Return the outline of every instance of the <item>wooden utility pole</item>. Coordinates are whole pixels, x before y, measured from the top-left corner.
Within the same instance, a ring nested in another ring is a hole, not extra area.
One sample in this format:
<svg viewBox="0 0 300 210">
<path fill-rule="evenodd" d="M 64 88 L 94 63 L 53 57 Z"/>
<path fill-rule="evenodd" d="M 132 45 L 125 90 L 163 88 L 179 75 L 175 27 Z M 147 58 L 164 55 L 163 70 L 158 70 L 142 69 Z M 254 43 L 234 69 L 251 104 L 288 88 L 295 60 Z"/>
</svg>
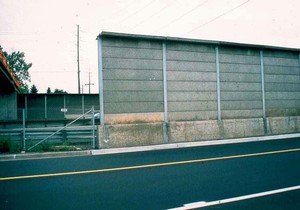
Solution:
<svg viewBox="0 0 300 210">
<path fill-rule="evenodd" d="M 79 95 L 81 91 L 79 90 L 81 89 L 80 82 L 80 70 L 79 55 L 79 25 L 77 25 L 77 59 L 78 73 L 78 93 Z"/>
</svg>

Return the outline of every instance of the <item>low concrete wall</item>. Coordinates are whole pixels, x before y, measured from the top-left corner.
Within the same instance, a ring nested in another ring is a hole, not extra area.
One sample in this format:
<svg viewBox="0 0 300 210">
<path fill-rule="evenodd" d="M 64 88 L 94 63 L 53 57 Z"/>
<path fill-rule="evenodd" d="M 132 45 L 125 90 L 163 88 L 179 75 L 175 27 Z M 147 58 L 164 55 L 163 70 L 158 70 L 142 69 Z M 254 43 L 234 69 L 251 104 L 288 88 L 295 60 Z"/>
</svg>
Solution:
<svg viewBox="0 0 300 210">
<path fill-rule="evenodd" d="M 299 132 L 300 130 L 300 116 L 294 116 L 292 117 L 277 117 L 267 118 L 267 127 L 268 133 L 266 134 L 279 134 L 292 133 Z"/>
<path fill-rule="evenodd" d="M 163 138 L 163 130 L 162 123 L 143 123 L 139 124 L 129 124 L 109 125 L 99 126 L 99 148 L 114 148 L 121 147 L 140 146 L 160 144 L 164 143 Z"/>
<path fill-rule="evenodd" d="M 265 120 L 262 118 L 240 119 L 232 119 L 217 121 L 218 120 L 200 121 L 171 122 L 166 125 L 166 129 L 164 129 L 164 123 L 151 123 L 129 124 L 123 124 L 99 126 L 99 148 L 111 148 L 137 146 L 153 145 L 158 144 L 183 142 L 200 141 L 233 138 L 251 137 L 269 135 L 300 132 L 300 116 L 296 117 L 280 117 L 268 118 Z"/>
<path fill-rule="evenodd" d="M 169 138 L 170 142 L 183 142 L 190 141 L 209 140 L 216 139 L 235 138 L 256 136 L 260 136 L 264 135 L 264 129 L 263 120 L 260 118 L 253 119 L 239 119 L 223 120 L 219 121 L 215 120 L 209 121 L 180 122 L 171 122 L 169 125 Z"/>
</svg>

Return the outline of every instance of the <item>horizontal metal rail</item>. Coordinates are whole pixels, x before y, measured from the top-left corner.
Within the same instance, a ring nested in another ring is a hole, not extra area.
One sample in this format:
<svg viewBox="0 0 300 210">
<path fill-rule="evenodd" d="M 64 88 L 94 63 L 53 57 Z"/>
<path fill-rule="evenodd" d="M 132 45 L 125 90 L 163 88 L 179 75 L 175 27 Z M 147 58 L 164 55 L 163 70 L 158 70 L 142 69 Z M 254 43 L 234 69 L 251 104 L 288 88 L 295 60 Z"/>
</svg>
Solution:
<svg viewBox="0 0 300 210">
<path fill-rule="evenodd" d="M 78 120 L 82 118 L 88 114 L 92 112 L 93 113 L 94 113 L 94 109 L 92 107 L 92 109 L 80 116 L 76 118 L 76 119 L 69 123 L 65 126 L 59 129 L 55 132 L 45 138 L 39 142 L 27 149 L 29 150 L 26 151 L 29 151 L 40 144 L 44 142 L 56 134 L 65 129 L 71 125 Z M 94 117 L 93 115 L 93 119 L 94 121 Z"/>
</svg>

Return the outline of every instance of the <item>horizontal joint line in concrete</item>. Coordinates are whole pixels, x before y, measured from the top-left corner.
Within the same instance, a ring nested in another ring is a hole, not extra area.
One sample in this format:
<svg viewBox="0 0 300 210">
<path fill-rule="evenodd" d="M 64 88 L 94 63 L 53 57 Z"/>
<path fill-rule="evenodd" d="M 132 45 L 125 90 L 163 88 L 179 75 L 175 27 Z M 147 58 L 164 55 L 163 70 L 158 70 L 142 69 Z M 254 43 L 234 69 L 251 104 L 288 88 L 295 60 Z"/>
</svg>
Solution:
<svg viewBox="0 0 300 210">
<path fill-rule="evenodd" d="M 290 66 L 284 65 L 277 65 L 273 64 L 275 65 L 268 64 L 264 64 L 265 67 L 292 67 L 299 68 L 299 66 L 295 65 Z"/>
</svg>

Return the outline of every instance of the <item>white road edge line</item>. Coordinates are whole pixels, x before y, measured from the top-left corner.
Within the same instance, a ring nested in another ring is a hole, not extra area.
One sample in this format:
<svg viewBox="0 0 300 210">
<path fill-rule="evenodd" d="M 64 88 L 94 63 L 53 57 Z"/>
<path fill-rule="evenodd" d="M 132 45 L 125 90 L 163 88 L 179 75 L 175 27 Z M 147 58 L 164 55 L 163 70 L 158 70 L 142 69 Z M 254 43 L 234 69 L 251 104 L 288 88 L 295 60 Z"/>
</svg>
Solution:
<svg viewBox="0 0 300 210">
<path fill-rule="evenodd" d="M 216 145 L 229 144 L 241 143 L 254 142 L 264 141 L 277 140 L 283 139 L 298 138 L 300 137 L 300 133 L 296 133 L 294 134 L 284 134 L 280 135 L 264 136 L 257 137 L 239 138 L 232 139 L 218 140 L 209 140 L 194 142 L 172 143 L 159 145 L 145 146 L 138 147 L 116 148 L 107 149 L 91 150 L 90 153 L 92 155 L 100 155 L 113 154 L 120 153 L 139 152 L 170 149 L 185 148 L 191 147 L 208 146 Z"/>
<path fill-rule="evenodd" d="M 269 195 L 281 193 L 289 191 L 298 190 L 300 189 L 300 185 L 296 186 L 285 188 L 269 191 L 258 193 L 242 196 L 231 198 L 220 200 L 208 202 L 203 201 L 187 204 L 186 203 L 183 207 L 173 208 L 168 210 L 186 210 L 190 209 L 201 208 L 210 206 L 223 204 L 233 202 L 239 201 L 256 198 L 259 197 L 267 196 Z"/>
</svg>

